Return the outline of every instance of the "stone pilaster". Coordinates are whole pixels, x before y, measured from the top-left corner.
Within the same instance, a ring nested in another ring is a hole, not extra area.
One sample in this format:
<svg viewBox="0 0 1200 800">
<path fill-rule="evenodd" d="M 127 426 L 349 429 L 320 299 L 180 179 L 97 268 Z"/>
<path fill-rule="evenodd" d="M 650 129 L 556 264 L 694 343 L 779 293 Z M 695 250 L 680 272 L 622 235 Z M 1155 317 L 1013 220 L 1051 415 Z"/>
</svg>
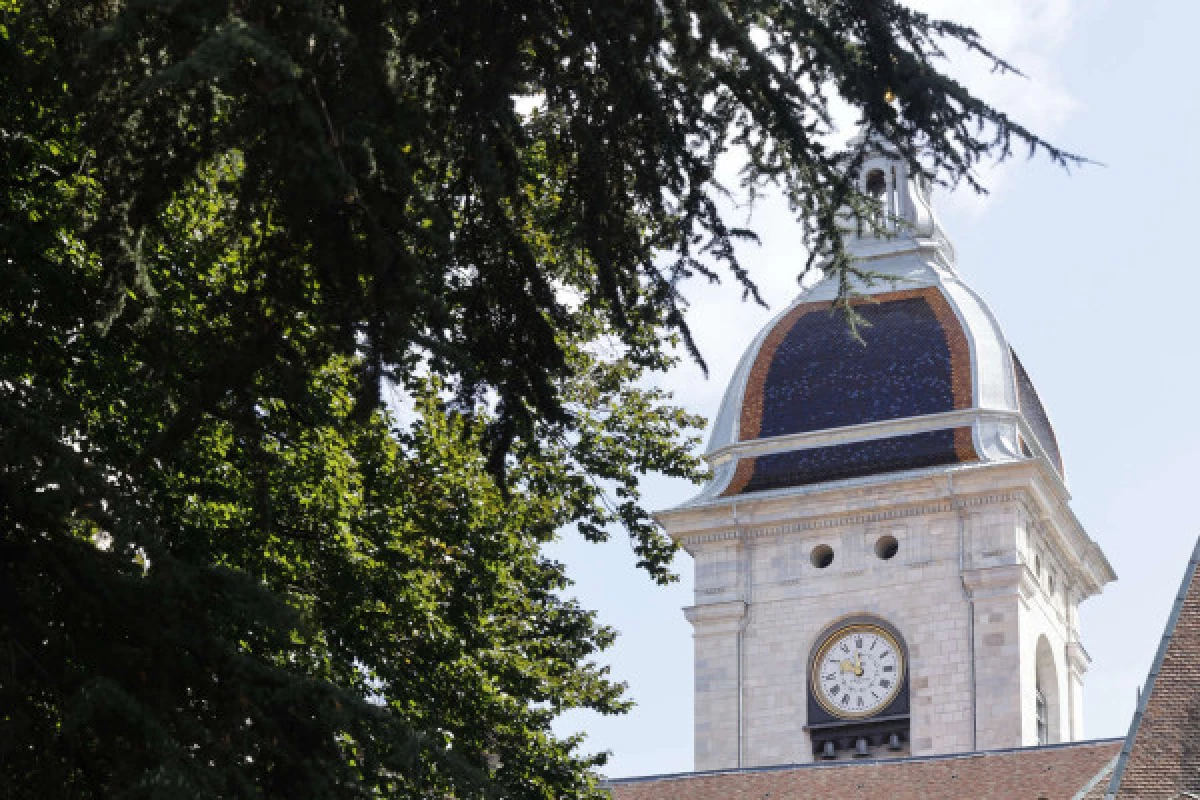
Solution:
<svg viewBox="0 0 1200 800">
<path fill-rule="evenodd" d="M 739 640 L 747 606 L 742 600 L 688 607 L 684 613 L 694 629 L 695 671 L 695 692 L 694 697 L 695 735 L 694 746 L 695 770 L 705 770 L 738 767 L 740 725 Z"/>
</svg>

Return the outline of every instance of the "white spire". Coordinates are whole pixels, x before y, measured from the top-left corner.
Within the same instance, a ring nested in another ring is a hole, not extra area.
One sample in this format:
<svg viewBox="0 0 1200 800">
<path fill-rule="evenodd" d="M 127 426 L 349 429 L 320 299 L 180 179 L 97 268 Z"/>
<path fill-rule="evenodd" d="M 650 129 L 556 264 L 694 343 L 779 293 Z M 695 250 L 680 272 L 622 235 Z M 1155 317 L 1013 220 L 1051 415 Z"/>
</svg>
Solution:
<svg viewBox="0 0 1200 800">
<path fill-rule="evenodd" d="M 955 257 L 953 246 L 938 222 L 930 200 L 931 189 L 929 181 L 919 174 L 913 174 L 906 160 L 885 140 L 876 134 L 868 138 L 865 131 L 860 131 L 847 145 L 852 149 L 864 148 L 865 153 L 858 176 L 859 189 L 880 202 L 882 217 L 879 221 L 887 234 L 878 235 L 866 221 L 860 223 L 849 214 L 847 248 L 852 256 L 865 260 L 873 260 L 917 249 L 933 249 L 939 252 L 948 266 L 953 266 Z"/>
</svg>

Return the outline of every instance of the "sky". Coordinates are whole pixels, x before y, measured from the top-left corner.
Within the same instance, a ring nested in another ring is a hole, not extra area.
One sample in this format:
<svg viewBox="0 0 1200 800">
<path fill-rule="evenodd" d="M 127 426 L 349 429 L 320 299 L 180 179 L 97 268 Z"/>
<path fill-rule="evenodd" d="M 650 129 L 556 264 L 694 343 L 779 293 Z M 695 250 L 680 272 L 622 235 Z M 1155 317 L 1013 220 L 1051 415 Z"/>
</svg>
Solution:
<svg viewBox="0 0 1200 800">
<path fill-rule="evenodd" d="M 935 207 L 957 250 L 959 273 L 989 304 L 1034 381 L 1054 423 L 1077 516 L 1110 560 L 1119 578 L 1081 606 L 1083 643 L 1094 661 L 1085 679 L 1085 738 L 1124 736 L 1199 529 L 1191 500 L 1199 482 L 1200 430 L 1196 424 L 1200 379 L 1196 349 L 1200 296 L 1200 261 L 1187 243 L 1200 225 L 1200 156 L 1192 141 L 1200 122 L 1200 94 L 1194 86 L 1195 31 L 1200 24 L 1200 2 L 1155 0 L 912 0 L 919 9 L 974 26 L 992 49 L 1021 68 L 1027 78 L 991 76 L 983 65 L 955 57 L 948 69 L 1019 121 L 1055 142 L 1100 164 L 1066 172 L 1043 159 L 1017 158 L 981 173 L 991 192 L 982 198 L 965 189 L 935 194 Z M 559 722 L 559 732 L 584 731 L 588 751 L 610 751 L 609 778 L 692 770 L 692 640 L 681 609 L 692 603 L 690 558 L 682 552 L 676 562 L 681 581 L 663 589 L 637 570 L 628 544 L 620 534 L 603 546 L 568 537 L 551 552 L 568 564 L 575 596 L 621 635 L 604 660 L 638 706 L 622 717 L 572 713 Z M 740 252 L 772 309 L 742 303 L 735 285 L 691 287 L 689 321 L 710 369 L 709 377 L 687 362 L 661 381 L 687 409 L 712 419 L 740 354 L 770 317 L 794 298 L 804 258 L 798 227 L 779 201 L 757 206 L 749 220 L 763 241 Z M 647 506 L 670 508 L 696 492 L 690 484 L 657 479 L 647 484 Z"/>
</svg>

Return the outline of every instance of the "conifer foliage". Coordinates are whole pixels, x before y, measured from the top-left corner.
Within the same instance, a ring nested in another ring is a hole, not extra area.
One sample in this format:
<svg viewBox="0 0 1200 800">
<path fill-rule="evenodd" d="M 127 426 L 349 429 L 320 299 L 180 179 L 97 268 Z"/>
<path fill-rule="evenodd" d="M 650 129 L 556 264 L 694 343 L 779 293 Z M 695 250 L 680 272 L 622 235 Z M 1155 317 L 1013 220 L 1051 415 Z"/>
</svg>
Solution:
<svg viewBox="0 0 1200 800">
<path fill-rule="evenodd" d="M 0 797 L 127 798 L 578 797 L 593 796 L 596 758 L 549 728 L 562 709 L 624 710 L 622 689 L 595 660 L 614 635 L 562 594 L 567 579 L 540 547 L 569 525 L 593 540 L 623 526 L 644 569 L 665 582 L 672 552 L 641 503 L 640 480 L 649 472 L 696 479 L 695 420 L 648 383 L 680 343 L 694 351 L 682 314 L 687 279 L 729 276 L 757 295 L 733 245 L 754 235 L 722 219 L 716 159 L 732 148 L 744 153 L 747 186 L 782 186 L 825 269 L 852 276 L 836 224 L 839 209 L 865 204 L 842 173 L 856 155 L 828 149 L 829 98 L 840 95 L 934 181 L 970 181 L 978 161 L 1022 145 L 1067 165 L 1075 160 L 978 100 L 939 71 L 940 46 L 952 40 L 1004 70 L 971 31 L 882 0 L 488 2 L 473 0 L 0 0 L 0 771 Z"/>
</svg>

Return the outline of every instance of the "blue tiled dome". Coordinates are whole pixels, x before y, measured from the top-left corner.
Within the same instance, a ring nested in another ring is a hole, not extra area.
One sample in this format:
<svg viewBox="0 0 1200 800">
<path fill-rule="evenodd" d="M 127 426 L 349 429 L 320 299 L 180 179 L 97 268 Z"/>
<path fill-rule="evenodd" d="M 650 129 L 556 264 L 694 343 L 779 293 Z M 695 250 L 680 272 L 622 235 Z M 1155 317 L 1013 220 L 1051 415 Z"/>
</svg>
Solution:
<svg viewBox="0 0 1200 800">
<path fill-rule="evenodd" d="M 738 441 L 769 439 L 969 409 L 972 405 L 970 354 L 960 323 L 939 289 L 932 288 L 879 294 L 856 308 L 864 323 L 855 335 L 828 302 L 800 303 L 775 324 L 755 355 L 742 395 Z M 742 460 L 725 494 L 775 489 L 913 468 L 928 467 L 977 460 L 969 429 L 949 427 L 903 435 L 770 454 Z"/>
<path fill-rule="evenodd" d="M 756 356 L 743 402 L 740 438 L 758 438 L 821 430 L 971 407 L 969 351 L 955 315 L 937 289 L 883 294 L 856 308 L 865 322 L 856 340 L 845 320 L 825 303 L 799 304 L 778 324 Z"/>
<path fill-rule="evenodd" d="M 987 462 L 1041 459 L 1061 479 L 1063 469 L 1054 432 L 1031 381 L 986 305 L 956 274 L 953 250 L 934 218 L 924 188 L 906 177 L 903 163 L 884 156 L 890 175 L 896 176 L 900 191 L 887 193 L 896 205 L 890 211 L 907 225 L 889 238 L 861 236 L 851 244 L 856 255 L 885 279 L 870 286 L 858 285 L 855 309 L 866 322 L 855 338 L 844 317 L 832 311 L 838 285 L 831 279 L 812 287 L 760 332 L 743 357 L 727 391 L 709 443 L 708 455 L 715 477 L 694 503 L 755 492 L 778 491 L 906 471 L 936 469 Z"/>
</svg>

